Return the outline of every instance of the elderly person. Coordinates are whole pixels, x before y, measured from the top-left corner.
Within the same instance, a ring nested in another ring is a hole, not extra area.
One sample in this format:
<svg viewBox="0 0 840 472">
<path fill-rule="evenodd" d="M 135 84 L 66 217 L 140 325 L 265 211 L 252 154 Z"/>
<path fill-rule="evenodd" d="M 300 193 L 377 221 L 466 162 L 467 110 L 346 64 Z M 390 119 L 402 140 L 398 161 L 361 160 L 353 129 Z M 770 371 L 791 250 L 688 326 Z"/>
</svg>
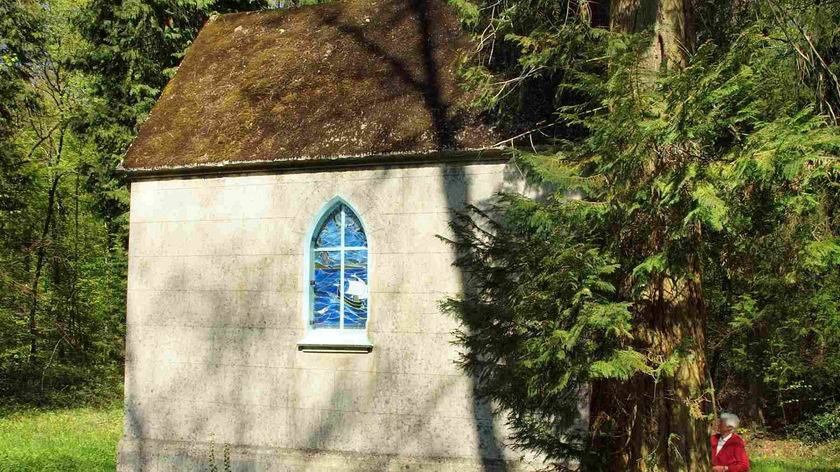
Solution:
<svg viewBox="0 0 840 472">
<path fill-rule="evenodd" d="M 747 472 L 750 468 L 749 460 L 745 449 L 745 443 L 735 432 L 739 425 L 739 419 L 736 415 L 729 413 L 722 413 L 719 418 L 717 425 L 717 434 L 712 435 L 711 440 L 712 463 L 714 472 Z"/>
</svg>

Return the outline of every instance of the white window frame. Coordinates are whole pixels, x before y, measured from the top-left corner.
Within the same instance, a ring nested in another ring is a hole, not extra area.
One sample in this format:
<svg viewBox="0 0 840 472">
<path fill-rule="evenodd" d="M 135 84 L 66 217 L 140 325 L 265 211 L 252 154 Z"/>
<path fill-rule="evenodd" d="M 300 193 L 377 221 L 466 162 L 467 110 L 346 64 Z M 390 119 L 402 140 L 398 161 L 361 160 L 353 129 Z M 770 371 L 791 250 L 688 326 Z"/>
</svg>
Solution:
<svg viewBox="0 0 840 472">
<path fill-rule="evenodd" d="M 368 337 L 372 310 L 372 297 L 368 297 L 368 314 L 364 329 L 344 329 L 344 302 L 342 297 L 340 301 L 341 306 L 340 311 L 341 315 L 339 328 L 314 328 L 311 323 L 314 306 L 314 291 L 311 284 L 314 279 L 314 257 L 317 252 L 332 251 L 367 250 L 367 285 L 371 287 L 371 243 L 370 236 L 362 216 L 346 199 L 337 196 L 328 201 L 316 216 L 303 242 L 303 264 L 302 316 L 305 329 L 304 336 L 297 344 L 299 350 L 307 352 L 370 352 L 373 346 Z M 342 220 L 341 243 L 339 247 L 315 248 L 314 239 L 324 220 L 337 205 L 344 205 L 357 217 L 365 234 L 367 245 L 363 247 L 344 247 L 344 227 L 346 213 L 342 210 Z M 340 288 L 344 288 L 344 258 L 341 257 Z"/>
</svg>

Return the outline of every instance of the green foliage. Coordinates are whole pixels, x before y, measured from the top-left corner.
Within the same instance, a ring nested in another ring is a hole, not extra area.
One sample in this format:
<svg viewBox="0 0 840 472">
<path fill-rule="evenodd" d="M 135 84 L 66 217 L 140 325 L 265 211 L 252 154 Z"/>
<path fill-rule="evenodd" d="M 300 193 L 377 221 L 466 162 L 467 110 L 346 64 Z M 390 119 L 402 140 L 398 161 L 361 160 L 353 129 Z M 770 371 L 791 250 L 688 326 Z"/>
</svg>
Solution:
<svg viewBox="0 0 840 472">
<path fill-rule="evenodd" d="M 840 440 L 840 405 L 835 405 L 833 409 L 829 409 L 822 413 L 810 417 L 796 425 L 792 430 L 793 434 L 807 443 L 817 443 Z"/>
<path fill-rule="evenodd" d="M 98 210 L 104 215 L 118 240 L 125 240 L 124 220 L 128 205 L 128 193 L 124 182 L 116 171 L 124 153 L 167 82 L 174 74 L 187 49 L 205 21 L 214 14 L 260 9 L 269 6 L 265 0 L 195 0 L 174 2 L 169 0 L 91 0 L 86 6 L 77 10 L 73 22 L 87 44 L 74 53 L 73 66 L 89 77 L 90 106 L 77 125 L 77 132 L 91 142 L 97 151 L 97 160 L 87 173 L 88 185 L 99 190 L 95 193 Z"/>
<path fill-rule="evenodd" d="M 23 0 L 0 0 L 0 235 L 0 403 L 17 402 L 64 405 L 106 401 L 119 396 L 121 388 L 126 289 L 128 188 L 116 172 L 122 155 L 203 23 L 213 14 L 265 7 L 265 1 L 180 1 L 52 0 L 40 3 Z"/>
<path fill-rule="evenodd" d="M 505 196 L 488 223 L 484 214 L 455 221 L 459 262 L 478 291 L 447 306 L 465 323 L 459 341 L 467 349 L 464 366 L 480 380 L 478 390 L 512 415 L 516 444 L 538 447 L 554 459 L 582 451 L 567 446 L 553 419 L 571 420 L 577 410 L 570 397 L 594 379 L 666 378 L 705 353 L 720 404 L 757 419 L 763 414 L 772 427 L 819 411 L 840 392 L 840 271 L 837 230 L 840 224 L 840 138 L 832 111 L 838 102 L 826 71 L 837 69 L 837 27 L 840 11 L 833 5 L 816 14 L 816 3 L 727 5 L 737 15 L 724 24 L 710 20 L 697 34 L 704 41 L 681 69 L 653 73 L 643 64 L 649 36 L 616 34 L 597 27 L 597 14 L 560 3 L 506 1 L 479 3 L 480 18 L 468 17 L 484 45 L 464 74 L 481 95 L 478 104 L 494 111 L 506 124 L 531 129 L 523 143 L 534 152 L 516 154 L 516 162 L 550 194 L 538 200 Z M 700 309 L 706 316 L 705 343 L 695 347 L 687 336 L 668 358 L 653 358 L 642 339 L 647 328 L 637 315 L 688 280 L 702 287 Z M 594 329 L 575 307 L 582 290 L 592 291 L 601 306 L 623 307 L 624 316 L 604 317 L 617 332 L 610 336 L 606 324 Z M 551 113 L 525 114 L 521 109 L 533 103 L 535 90 L 553 104 Z M 574 248 L 578 257 L 558 265 L 554 258 Z M 585 284 L 595 267 L 599 290 Z M 566 402 L 546 398 L 546 392 L 561 392 Z M 700 2 L 700 12 L 720 5 Z M 566 328 L 534 330 L 533 325 Z"/>
<path fill-rule="evenodd" d="M 464 323 L 464 329 L 457 334 L 458 341 L 467 348 L 462 361 L 464 368 L 481 381 L 483 395 L 510 412 L 509 421 L 516 431 L 512 438 L 518 446 L 546 451 L 553 460 L 582 455 L 585 444 L 579 430 L 560 437 L 559 432 L 577 426 L 581 420 L 579 407 L 585 398 L 585 385 L 595 378 L 627 378 L 637 371 L 646 369 L 644 359 L 628 347 L 632 317 L 627 304 L 613 301 L 616 290 L 611 281 L 616 267 L 614 259 L 599 250 L 592 234 L 580 234 L 575 228 L 592 226 L 601 217 L 602 209 L 585 204 L 558 200 L 544 206 L 515 195 L 503 195 L 493 210 L 505 214 L 504 221 L 496 221 L 475 207 L 452 224 L 456 237 L 450 242 L 461 252 L 456 264 L 467 274 L 470 290 L 461 298 L 447 300 L 443 308 L 458 315 Z"/>
<path fill-rule="evenodd" d="M 25 4 L 30 20 L 25 24 L 38 26 L 37 32 L 31 34 L 15 66 L 25 80 L 18 84 L 20 91 L 10 104 L 9 120 L 14 124 L 8 135 L 10 149 L 2 163 L 2 174 L 3 204 L 0 208 L 0 248 L 0 377 L 0 397 L 36 402 L 78 403 L 91 398 L 112 399 L 119 383 L 119 365 L 122 355 L 125 257 L 123 247 L 112 247 L 109 234 L 89 199 L 94 193 L 85 187 L 84 170 L 91 163 L 93 150 L 70 129 L 87 105 L 86 78 L 67 67 L 82 42 L 65 18 L 78 7 L 75 3 L 56 1 L 48 5 Z"/>
<path fill-rule="evenodd" d="M 21 211 L 26 195 L 26 189 L 29 184 L 29 175 L 20 169 L 23 151 L 14 140 L 14 133 L 20 114 L 26 110 L 30 110 L 36 106 L 27 90 L 26 83 L 30 75 L 25 65 L 36 52 L 41 43 L 41 20 L 37 14 L 37 8 L 31 3 L 12 0 L 1 0 L 0 5 L 0 164 L 3 170 L 0 176 L 0 214 L 14 215 Z M 6 232 L 12 230 L 0 219 L 0 231 Z M 1 271 L 0 280 L 9 276 L 5 271 Z"/>
</svg>

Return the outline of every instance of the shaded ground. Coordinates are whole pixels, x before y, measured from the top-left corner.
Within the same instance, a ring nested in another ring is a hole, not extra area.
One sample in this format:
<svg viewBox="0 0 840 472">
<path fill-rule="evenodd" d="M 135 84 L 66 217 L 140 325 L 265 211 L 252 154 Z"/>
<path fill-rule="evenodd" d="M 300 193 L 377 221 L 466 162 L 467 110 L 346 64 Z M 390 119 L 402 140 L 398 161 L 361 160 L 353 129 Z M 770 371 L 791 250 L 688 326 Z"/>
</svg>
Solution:
<svg viewBox="0 0 840 472">
<path fill-rule="evenodd" d="M 118 404 L 104 408 L 79 408 L 48 411 L 40 410 L 27 410 L 9 413 L 0 412 L 0 471 L 31 472 L 82 472 L 111 471 L 115 470 L 116 446 L 122 431 L 122 407 Z M 780 440 L 752 439 L 748 447 L 753 463 L 753 472 L 840 472 L 840 442 L 811 447 L 794 440 Z"/>
</svg>

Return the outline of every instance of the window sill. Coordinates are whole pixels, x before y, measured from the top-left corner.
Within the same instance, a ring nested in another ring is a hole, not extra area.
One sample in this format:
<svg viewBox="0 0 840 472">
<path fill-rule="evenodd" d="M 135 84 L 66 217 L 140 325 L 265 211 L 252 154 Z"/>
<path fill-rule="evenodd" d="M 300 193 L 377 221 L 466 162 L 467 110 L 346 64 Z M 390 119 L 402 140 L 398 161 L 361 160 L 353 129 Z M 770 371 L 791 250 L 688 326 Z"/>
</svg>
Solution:
<svg viewBox="0 0 840 472">
<path fill-rule="evenodd" d="M 297 344 L 299 350 L 305 352 L 338 353 L 368 353 L 372 351 L 373 346 L 367 336 L 366 330 L 313 329 L 307 332 L 305 336 Z"/>
</svg>

